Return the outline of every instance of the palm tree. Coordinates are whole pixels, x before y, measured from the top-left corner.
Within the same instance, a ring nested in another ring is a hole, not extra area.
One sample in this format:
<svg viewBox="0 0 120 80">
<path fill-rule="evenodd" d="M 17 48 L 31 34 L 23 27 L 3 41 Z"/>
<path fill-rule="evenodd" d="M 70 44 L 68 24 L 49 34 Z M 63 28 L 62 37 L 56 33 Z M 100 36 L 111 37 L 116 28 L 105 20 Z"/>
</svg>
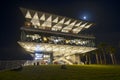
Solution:
<svg viewBox="0 0 120 80">
<path fill-rule="evenodd" d="M 86 59 L 85 64 L 88 64 L 88 56 L 86 52 L 85 57 L 85 61 Z"/>
<path fill-rule="evenodd" d="M 104 64 L 103 63 L 101 54 L 99 54 L 100 60 L 100 64 Z"/>
<path fill-rule="evenodd" d="M 93 55 L 94 53 L 96 58 L 96 63 L 99 64 L 99 56 L 98 58 L 99 50 L 97 49 L 93 51 Z"/>
<path fill-rule="evenodd" d="M 109 52 L 112 62 L 112 64 L 115 64 L 116 63 L 116 59 L 114 54 L 115 54 L 116 51 L 115 47 L 111 46 L 108 46 L 107 52 L 108 51 Z"/>
<path fill-rule="evenodd" d="M 104 60 L 104 64 L 106 64 L 106 44 L 104 43 L 100 43 L 98 46 L 98 47 L 102 53 L 103 55 Z M 101 56 L 100 57 L 101 59 Z"/>
<path fill-rule="evenodd" d="M 90 51 L 87 55 L 88 55 L 88 60 L 89 62 L 87 63 L 91 64 L 91 55 L 90 57 L 91 53 Z"/>
<path fill-rule="evenodd" d="M 86 59 L 85 63 L 87 64 L 91 64 L 91 60 L 90 56 L 91 52 L 87 52 L 85 55 L 85 59 Z"/>
</svg>

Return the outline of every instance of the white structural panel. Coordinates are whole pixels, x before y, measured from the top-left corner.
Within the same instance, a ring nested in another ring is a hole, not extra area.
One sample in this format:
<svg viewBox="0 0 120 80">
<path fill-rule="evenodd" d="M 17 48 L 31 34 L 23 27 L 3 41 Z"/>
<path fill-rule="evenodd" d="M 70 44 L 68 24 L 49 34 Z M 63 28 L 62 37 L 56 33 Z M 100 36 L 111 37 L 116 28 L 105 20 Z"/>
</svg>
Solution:
<svg viewBox="0 0 120 80">
<path fill-rule="evenodd" d="M 21 8 L 22 11 L 25 16 L 26 19 L 30 19 L 33 25 L 36 26 L 41 27 L 41 29 L 46 29 L 46 27 L 52 28 L 49 30 L 54 31 L 59 31 L 67 33 L 74 32 L 72 33 L 77 34 L 82 30 L 84 29 L 82 28 L 87 29 L 91 26 L 92 26 L 92 23 L 86 22 L 87 21 L 77 20 L 70 18 L 65 17 L 52 14 L 42 12 L 38 11 L 31 10 L 23 8 Z"/>
<path fill-rule="evenodd" d="M 45 43 L 41 43 L 27 42 L 18 42 L 25 50 L 29 52 L 33 52 L 34 54 L 35 51 L 42 52 L 53 52 L 54 56 L 60 55 L 63 54 L 66 56 L 78 53 L 80 54 L 88 52 L 96 49 L 97 48 L 89 47 L 77 46 L 65 45 L 51 44 Z"/>
</svg>

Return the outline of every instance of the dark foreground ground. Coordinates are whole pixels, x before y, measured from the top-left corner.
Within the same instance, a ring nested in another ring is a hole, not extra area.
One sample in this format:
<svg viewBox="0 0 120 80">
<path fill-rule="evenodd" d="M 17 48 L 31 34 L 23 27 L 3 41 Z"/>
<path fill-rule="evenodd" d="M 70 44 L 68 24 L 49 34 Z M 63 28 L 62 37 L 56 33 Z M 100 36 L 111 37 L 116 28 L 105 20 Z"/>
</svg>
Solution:
<svg viewBox="0 0 120 80">
<path fill-rule="evenodd" d="M 0 80 L 120 80 L 120 65 L 78 65 L 80 66 L 76 65 L 66 65 L 67 69 L 61 69 L 61 66 L 59 65 L 42 65 L 40 66 L 27 66 L 22 68 L 24 69 L 20 70 L 16 70 L 14 71 L 8 70 L 4 71 L 0 71 Z"/>
</svg>

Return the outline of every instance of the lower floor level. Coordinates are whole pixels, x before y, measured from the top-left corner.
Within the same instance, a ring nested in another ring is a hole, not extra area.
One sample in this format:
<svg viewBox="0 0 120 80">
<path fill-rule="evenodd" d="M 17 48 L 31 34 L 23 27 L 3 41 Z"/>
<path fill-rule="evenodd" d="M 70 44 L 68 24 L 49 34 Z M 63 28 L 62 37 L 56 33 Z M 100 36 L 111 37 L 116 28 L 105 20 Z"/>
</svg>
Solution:
<svg viewBox="0 0 120 80">
<path fill-rule="evenodd" d="M 43 65 L 52 64 L 67 64 L 71 65 L 76 64 L 85 64 L 81 61 L 80 56 L 80 54 L 75 54 L 67 56 L 62 55 L 60 56 L 53 56 L 53 53 L 47 53 L 37 52 L 33 54 L 30 55 L 32 56 L 34 60 L 28 61 L 24 64 L 27 65 L 40 65 L 45 64 Z"/>
</svg>

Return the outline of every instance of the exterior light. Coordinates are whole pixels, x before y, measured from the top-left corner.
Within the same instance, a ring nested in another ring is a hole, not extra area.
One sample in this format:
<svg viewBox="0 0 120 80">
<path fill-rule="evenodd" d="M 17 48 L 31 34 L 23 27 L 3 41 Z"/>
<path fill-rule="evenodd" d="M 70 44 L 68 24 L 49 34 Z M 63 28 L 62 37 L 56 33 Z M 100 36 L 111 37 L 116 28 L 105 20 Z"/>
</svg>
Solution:
<svg viewBox="0 0 120 80">
<path fill-rule="evenodd" d="M 93 46 L 91 46 L 94 42 L 93 43 L 90 41 L 88 41 L 96 38 L 93 36 L 88 36 L 80 34 L 81 35 L 77 34 L 83 30 L 88 29 L 91 25 L 92 27 L 92 23 L 86 22 L 88 21 L 77 20 L 70 18 L 60 16 L 52 14 L 41 12 L 33 10 L 28 10 L 23 8 L 21 9 L 24 15 L 25 15 L 26 21 L 24 25 L 24 26 L 21 27 L 21 40 L 17 42 L 25 49 L 25 50 L 31 53 L 35 53 L 33 56 L 36 61 L 37 59 L 37 62 L 41 60 L 46 62 L 47 61 L 52 62 L 51 57 L 52 58 L 54 58 L 54 60 L 53 62 L 58 61 L 65 62 L 69 64 L 73 64 L 74 62 L 74 61 L 79 60 L 76 58 L 75 60 L 75 56 L 79 56 L 74 54 L 81 54 L 97 49 Z M 86 20 L 89 17 L 85 16 L 82 16 L 82 19 Z M 72 59 L 73 61 L 71 61 Z M 48 55 L 49 54 L 51 55 Z"/>
<path fill-rule="evenodd" d="M 32 25 L 31 22 L 25 22 L 25 26 L 28 27 L 30 27 Z"/>
<path fill-rule="evenodd" d="M 43 39 L 46 43 L 47 39 L 46 36 L 45 38 L 44 36 Z"/>
</svg>

